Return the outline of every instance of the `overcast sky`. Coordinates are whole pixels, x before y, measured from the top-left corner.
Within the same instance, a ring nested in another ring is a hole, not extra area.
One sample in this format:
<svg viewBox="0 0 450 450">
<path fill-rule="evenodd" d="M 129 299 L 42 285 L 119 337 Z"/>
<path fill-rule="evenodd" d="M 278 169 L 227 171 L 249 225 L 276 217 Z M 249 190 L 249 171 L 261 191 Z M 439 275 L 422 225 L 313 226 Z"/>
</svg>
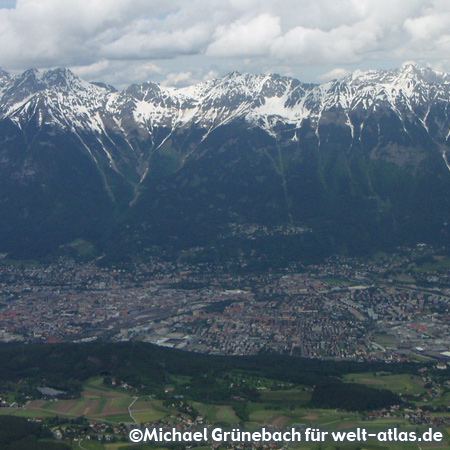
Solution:
<svg viewBox="0 0 450 450">
<path fill-rule="evenodd" d="M 0 67 L 14 73 L 32 67 L 40 69 L 65 66 L 70 68 L 81 77 L 89 81 L 101 80 L 122 88 L 134 82 L 155 81 L 174 86 L 180 86 L 223 75 L 234 70 L 252 73 L 278 73 L 295 77 L 303 81 L 319 82 L 340 77 L 356 69 L 376 69 L 397 67 L 409 60 L 441 70 L 450 70 L 450 0 L 0 0 Z"/>
</svg>

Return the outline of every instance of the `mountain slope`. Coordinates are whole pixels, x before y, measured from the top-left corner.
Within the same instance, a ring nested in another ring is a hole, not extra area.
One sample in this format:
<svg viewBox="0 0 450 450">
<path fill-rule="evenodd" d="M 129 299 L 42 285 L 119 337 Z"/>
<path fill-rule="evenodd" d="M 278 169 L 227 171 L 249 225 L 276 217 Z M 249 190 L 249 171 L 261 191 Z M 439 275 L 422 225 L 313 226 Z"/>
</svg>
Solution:
<svg viewBox="0 0 450 450">
<path fill-rule="evenodd" d="M 0 72 L 0 250 L 24 255 L 44 254 L 79 237 L 93 241 L 99 248 L 114 245 L 131 250 L 158 245 L 181 248 L 200 246 L 219 248 L 232 247 L 252 253 L 257 246 L 267 258 L 276 253 L 320 254 L 335 250 L 366 251 L 384 246 L 421 241 L 445 243 L 450 212 L 448 194 L 450 186 L 449 119 L 450 76 L 412 65 L 397 70 L 357 72 L 341 80 L 315 86 L 277 75 L 232 74 L 183 89 L 168 88 L 149 82 L 119 92 L 110 86 L 82 81 L 66 68 L 41 73 L 32 69 L 16 77 Z M 260 225 L 264 231 L 257 239 L 248 231 Z M 242 237 L 235 237 L 239 227 Z"/>
</svg>

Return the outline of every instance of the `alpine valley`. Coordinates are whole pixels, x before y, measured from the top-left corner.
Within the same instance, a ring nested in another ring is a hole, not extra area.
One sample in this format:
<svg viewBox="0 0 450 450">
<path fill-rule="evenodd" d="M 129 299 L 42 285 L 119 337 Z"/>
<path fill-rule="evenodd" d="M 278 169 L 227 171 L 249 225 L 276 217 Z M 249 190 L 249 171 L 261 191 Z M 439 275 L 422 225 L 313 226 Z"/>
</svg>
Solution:
<svg viewBox="0 0 450 450">
<path fill-rule="evenodd" d="M 120 92 L 105 84 L 84 82 L 66 68 L 46 71 L 29 70 L 16 76 L 0 71 L 0 251 L 19 257 L 33 257 L 66 251 L 74 241 L 83 240 L 100 252 L 118 255 L 154 249 L 165 250 L 201 249 L 202 257 L 219 258 L 236 255 L 256 256 L 262 260 L 286 262 L 294 258 L 317 258 L 332 252 L 364 253 L 379 249 L 421 242 L 446 245 L 450 221 L 450 75 L 408 64 L 397 70 L 356 72 L 346 78 L 316 86 L 278 75 L 244 75 L 234 72 L 224 77 L 181 89 L 169 88 L 148 81 Z"/>
</svg>

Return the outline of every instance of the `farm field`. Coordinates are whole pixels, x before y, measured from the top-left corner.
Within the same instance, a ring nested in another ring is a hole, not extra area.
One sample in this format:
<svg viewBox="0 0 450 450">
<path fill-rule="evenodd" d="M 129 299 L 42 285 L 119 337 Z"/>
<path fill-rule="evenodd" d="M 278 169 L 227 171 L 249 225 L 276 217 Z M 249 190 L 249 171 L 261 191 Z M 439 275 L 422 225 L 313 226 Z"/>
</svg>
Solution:
<svg viewBox="0 0 450 450">
<path fill-rule="evenodd" d="M 261 393 L 260 402 L 273 402 L 279 404 L 292 404 L 298 406 L 300 405 L 303 406 L 307 405 L 310 401 L 312 396 L 309 392 L 296 388 L 298 389 L 293 389 L 273 391 L 266 391 Z"/>
<path fill-rule="evenodd" d="M 163 406 L 163 402 L 160 400 L 155 400 L 147 398 L 139 398 L 130 408 L 131 414 L 137 423 L 143 423 L 150 422 L 162 419 L 168 415 L 169 411 L 167 407 Z"/>
<path fill-rule="evenodd" d="M 395 375 L 376 375 L 372 373 L 361 373 L 357 374 L 349 374 L 344 376 L 343 379 L 348 382 L 360 383 L 365 385 L 382 389 L 388 389 L 398 394 L 413 394 L 411 395 L 423 394 L 426 392 L 423 381 L 417 376 L 405 374 Z"/>
<path fill-rule="evenodd" d="M 163 401 L 146 396 L 136 397 L 129 392 L 118 387 L 112 388 L 104 386 L 100 377 L 88 380 L 84 385 L 81 398 L 72 400 L 34 400 L 21 409 L 11 408 L 0 408 L 0 414 L 9 414 L 25 417 L 47 417 L 56 416 L 69 419 L 83 416 L 92 421 L 116 423 L 145 423 L 168 418 L 179 412 L 164 405 Z M 324 431 L 350 431 L 358 427 L 366 428 L 370 432 L 384 431 L 395 427 L 403 431 L 412 431 L 417 430 L 402 417 L 378 418 L 372 421 L 363 421 L 361 414 L 328 409 L 309 408 L 311 394 L 301 386 L 293 388 L 262 392 L 258 401 L 249 401 L 246 405 L 248 420 L 242 425 L 247 429 L 257 429 L 263 426 L 274 426 L 278 428 L 288 428 L 292 426 L 301 426 L 319 428 Z M 416 443 L 338 443 L 332 442 L 291 444 L 286 447 L 292 449 L 327 450 L 400 450 L 435 450 L 448 448 L 449 430 L 442 428 L 444 435 L 444 444 L 424 444 L 419 447 Z M 398 393 L 420 394 L 426 392 L 420 377 L 409 375 L 376 375 L 372 373 L 348 374 L 344 381 L 364 384 L 382 389 L 388 388 Z M 240 420 L 230 404 L 210 404 L 198 402 L 187 402 L 202 414 L 211 424 L 219 424 L 225 428 L 239 424 Z M 72 449 L 101 450 L 164 450 L 166 448 L 145 444 L 135 444 L 124 442 L 108 443 L 90 440 L 72 443 Z M 447 392 L 443 398 L 450 396 Z"/>
<path fill-rule="evenodd" d="M 87 411 L 89 419 L 106 421 L 112 419 L 131 422 L 131 418 L 127 413 L 130 403 L 132 415 L 138 423 L 166 417 L 170 412 L 161 401 L 142 397 L 138 399 L 115 389 L 95 389 L 95 384 L 87 382 L 82 397 L 78 400 L 44 401 L 29 403 L 34 407 L 13 411 L 17 413 L 25 413 L 31 416 L 56 415 L 70 417 L 80 410 Z M 287 406 L 278 406 L 277 402 L 255 403 L 248 403 L 249 421 L 244 424 L 246 429 L 256 429 L 263 425 L 271 425 L 281 428 L 288 428 L 294 425 L 303 425 L 309 427 L 319 428 L 324 431 L 349 431 L 359 427 L 364 427 L 370 432 L 385 431 L 390 428 L 396 427 L 403 431 L 412 431 L 417 429 L 399 417 L 377 419 L 373 421 L 363 421 L 359 414 L 326 409 L 316 409 L 299 406 L 292 409 Z M 292 444 L 288 445 L 289 449 L 330 450 L 357 450 L 431 450 L 446 449 L 449 436 L 447 429 L 438 430 L 444 433 L 444 444 L 422 445 L 418 447 L 417 443 L 381 443 L 371 442 L 362 444 L 329 442 Z M 230 405 L 210 405 L 194 401 L 193 406 L 213 423 L 219 423 L 224 427 L 237 424 L 239 420 Z M 165 450 L 165 448 L 149 445 L 125 443 L 102 443 L 91 439 L 72 443 L 72 449 L 99 450 Z M 110 413 L 121 408 L 121 413 L 115 416 Z M 273 396 L 268 396 L 271 400 L 280 394 L 275 391 Z"/>
<path fill-rule="evenodd" d="M 212 423 L 220 423 L 230 425 L 239 423 L 239 420 L 235 413 L 230 405 L 208 405 L 204 403 L 198 402 L 193 402 L 192 406 L 196 409 L 203 415 Z"/>
<path fill-rule="evenodd" d="M 23 417 L 50 417 L 57 416 L 71 419 L 83 416 L 93 420 L 103 421 L 115 423 L 138 423 L 152 421 L 163 418 L 168 414 L 169 410 L 163 406 L 161 401 L 144 398 L 137 399 L 125 391 L 118 388 L 113 389 L 101 386 L 102 379 L 92 379 L 85 383 L 81 398 L 73 400 L 35 400 L 30 402 L 22 408 L 0 408 L 0 414 L 6 414 Z"/>
<path fill-rule="evenodd" d="M 84 387 L 81 398 L 76 400 L 70 400 L 44 401 L 40 400 L 32 401 L 23 409 L 31 411 L 44 411 L 62 417 L 76 417 L 83 416 L 95 419 L 109 420 L 113 421 L 114 416 L 122 416 L 126 417 L 128 421 L 132 421 L 128 413 L 128 406 L 132 403 L 133 399 L 128 393 L 114 389 L 110 389 L 99 386 L 98 380 L 87 381 Z"/>
</svg>

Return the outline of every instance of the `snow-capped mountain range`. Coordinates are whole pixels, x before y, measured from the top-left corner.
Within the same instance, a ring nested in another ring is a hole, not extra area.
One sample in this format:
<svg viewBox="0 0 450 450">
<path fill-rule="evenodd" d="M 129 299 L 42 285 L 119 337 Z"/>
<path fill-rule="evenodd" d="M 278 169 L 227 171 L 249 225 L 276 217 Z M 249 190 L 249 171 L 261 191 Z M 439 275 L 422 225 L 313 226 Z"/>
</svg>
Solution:
<svg viewBox="0 0 450 450">
<path fill-rule="evenodd" d="M 65 205 L 68 198 L 59 197 L 67 188 L 62 181 L 70 169 L 74 188 L 91 202 L 109 202 L 121 211 L 141 204 L 140 216 L 150 216 L 155 212 L 150 205 L 170 204 L 170 199 L 160 193 L 171 189 L 187 201 L 201 194 L 182 191 L 191 185 L 198 185 L 200 193 L 211 190 L 211 183 L 236 172 L 245 177 L 245 167 L 255 166 L 247 181 L 258 193 L 258 184 L 274 186 L 269 210 L 246 218 L 247 212 L 235 208 L 242 192 L 231 195 L 231 185 L 244 181 L 234 179 L 219 186 L 216 196 L 228 198 L 227 209 L 233 220 L 259 221 L 258 214 L 272 216 L 276 210 L 288 221 L 300 223 L 316 214 L 305 193 L 311 186 L 318 192 L 335 191 L 345 173 L 351 186 L 346 194 L 368 199 L 377 199 L 375 209 L 382 212 L 392 200 L 384 191 L 373 168 L 383 164 L 414 178 L 439 170 L 440 176 L 449 176 L 450 161 L 447 157 L 450 132 L 450 75 L 413 65 L 408 65 L 396 70 L 356 72 L 342 79 L 317 85 L 274 74 L 257 76 L 233 72 L 221 78 L 178 89 L 147 82 L 119 91 L 106 84 L 84 82 L 66 68 L 40 72 L 32 69 L 15 76 L 0 70 L 0 179 L 5 193 L 0 195 L 0 205 L 20 204 L 15 220 L 23 225 L 32 215 L 29 200 L 15 195 L 22 190 L 29 198 L 32 187 L 51 199 L 46 204 L 49 214 L 59 212 L 57 205 Z M 91 192 L 83 192 L 87 178 L 91 184 Z M 327 196 L 320 194 L 322 204 Z"/>
<path fill-rule="evenodd" d="M 121 92 L 101 83 L 89 83 L 81 80 L 68 69 L 58 69 L 41 72 L 31 69 L 16 77 L 0 70 L 0 119 L 8 118 L 23 128 L 38 110 L 41 114 L 37 117 L 43 123 L 71 129 L 98 132 L 112 126 L 108 122 L 112 117 L 119 130 L 122 120 L 131 119 L 141 128 L 167 127 L 173 129 L 198 124 L 209 130 L 237 118 L 244 118 L 250 124 L 275 134 L 279 121 L 298 127 L 306 120 L 311 120 L 318 124 L 324 111 L 340 108 L 347 113 L 357 110 L 375 111 L 378 107 L 390 107 L 402 121 L 407 117 L 417 119 L 428 132 L 428 116 L 433 105 L 437 102 L 448 102 L 450 92 L 450 75 L 413 65 L 407 65 L 400 69 L 385 71 L 358 71 L 340 80 L 331 81 L 320 85 L 302 83 L 295 79 L 274 74 L 268 75 L 252 75 L 233 72 L 221 78 L 178 89 L 166 87 L 150 82 L 132 86 Z M 44 108 L 48 109 L 48 115 L 44 114 Z M 348 127 L 353 125 L 349 118 Z"/>
</svg>

